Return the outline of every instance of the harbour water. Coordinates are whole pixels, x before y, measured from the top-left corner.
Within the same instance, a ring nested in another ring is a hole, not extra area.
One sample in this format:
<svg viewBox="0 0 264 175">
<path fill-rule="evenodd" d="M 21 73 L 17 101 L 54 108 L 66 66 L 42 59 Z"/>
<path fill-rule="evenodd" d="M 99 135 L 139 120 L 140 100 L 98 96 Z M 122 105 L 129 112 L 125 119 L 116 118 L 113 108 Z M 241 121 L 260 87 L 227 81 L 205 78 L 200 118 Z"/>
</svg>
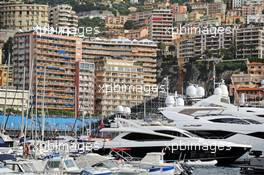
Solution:
<svg viewBox="0 0 264 175">
<path fill-rule="evenodd" d="M 219 167 L 214 166 L 210 167 L 203 167 L 195 168 L 193 171 L 193 175 L 240 175 L 240 168 L 237 166 L 223 167 Z"/>
</svg>

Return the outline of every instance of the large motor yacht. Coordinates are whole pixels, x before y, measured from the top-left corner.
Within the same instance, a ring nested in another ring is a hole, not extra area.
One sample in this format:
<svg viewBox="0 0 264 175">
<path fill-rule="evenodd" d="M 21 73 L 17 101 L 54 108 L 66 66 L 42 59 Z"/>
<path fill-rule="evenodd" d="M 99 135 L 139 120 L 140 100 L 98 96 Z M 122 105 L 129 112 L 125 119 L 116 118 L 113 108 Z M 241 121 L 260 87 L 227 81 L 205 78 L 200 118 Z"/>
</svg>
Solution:
<svg viewBox="0 0 264 175">
<path fill-rule="evenodd" d="M 102 154 L 107 154 L 111 153 L 117 155 L 125 154 L 135 158 L 143 158 L 147 153 L 154 152 L 164 152 L 164 160 L 168 161 L 183 160 L 217 160 L 219 165 L 232 163 L 246 152 L 250 150 L 251 146 L 242 144 L 237 144 L 230 142 L 222 141 L 211 139 L 204 139 L 194 135 L 189 132 L 172 127 L 159 126 L 159 128 L 153 128 L 146 126 L 142 126 L 134 121 L 118 118 L 113 126 L 109 128 L 104 128 L 100 130 L 105 138 L 109 138 L 97 143 L 97 149 L 93 151 Z"/>
</svg>

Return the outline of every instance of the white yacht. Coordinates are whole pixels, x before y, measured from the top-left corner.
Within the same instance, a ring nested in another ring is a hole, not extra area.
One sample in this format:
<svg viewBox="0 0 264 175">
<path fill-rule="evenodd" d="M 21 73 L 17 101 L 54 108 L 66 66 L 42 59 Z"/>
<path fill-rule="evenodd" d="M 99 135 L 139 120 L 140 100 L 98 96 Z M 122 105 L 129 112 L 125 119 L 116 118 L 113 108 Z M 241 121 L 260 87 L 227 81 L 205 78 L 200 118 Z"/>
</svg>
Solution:
<svg viewBox="0 0 264 175">
<path fill-rule="evenodd" d="M 252 150 L 259 150 L 264 151 L 264 146 L 263 148 L 264 140 L 264 118 L 261 117 L 264 113 L 261 108 L 241 108 L 231 104 L 227 93 L 223 94 L 220 93 L 209 97 L 198 102 L 191 106 L 182 106 L 170 104 L 169 107 L 161 108 L 160 111 L 166 118 L 172 120 L 176 123 L 177 127 L 191 132 L 199 136 L 204 138 L 217 139 L 221 139 L 223 140 L 241 144 L 248 144 L 252 145 Z M 249 158 L 246 154 L 240 160 Z"/>
<path fill-rule="evenodd" d="M 221 141 L 210 139 L 205 139 L 195 136 L 188 132 L 181 130 L 176 130 L 175 127 L 167 128 L 160 126 L 160 129 L 149 128 L 136 123 L 134 121 L 118 118 L 116 123 L 110 128 L 104 128 L 100 130 L 105 137 L 109 137 L 114 139 L 106 139 L 100 143 L 96 143 L 99 149 L 93 151 L 102 154 L 107 154 L 111 153 L 116 156 L 123 154 L 125 151 L 125 154 L 135 158 L 143 158 L 147 153 L 154 152 L 164 152 L 164 161 L 187 160 L 217 160 L 219 164 L 228 164 L 233 162 L 242 155 L 246 152 L 250 150 L 251 146 L 242 144 L 236 144 L 229 142 Z"/>
</svg>

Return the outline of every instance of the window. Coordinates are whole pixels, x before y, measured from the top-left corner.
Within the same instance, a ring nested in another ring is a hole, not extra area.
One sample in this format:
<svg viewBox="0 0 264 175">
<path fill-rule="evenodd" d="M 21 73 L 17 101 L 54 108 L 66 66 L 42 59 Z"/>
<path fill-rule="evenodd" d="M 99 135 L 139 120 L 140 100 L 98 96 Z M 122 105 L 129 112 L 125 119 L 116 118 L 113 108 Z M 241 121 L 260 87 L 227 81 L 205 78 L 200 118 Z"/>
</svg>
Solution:
<svg viewBox="0 0 264 175">
<path fill-rule="evenodd" d="M 264 139 L 264 132 L 254 132 L 256 133 L 251 133 L 247 135 L 253 136 L 259 138 Z"/>
<path fill-rule="evenodd" d="M 188 137 L 188 136 L 182 133 L 176 131 L 164 130 L 157 130 L 154 132 L 163 133 L 161 134 L 166 134 L 178 137 Z"/>
<path fill-rule="evenodd" d="M 244 119 L 250 123 L 255 124 L 262 124 L 262 123 L 252 119 Z"/>
<path fill-rule="evenodd" d="M 245 125 L 249 124 L 247 121 L 239 119 L 233 118 L 221 118 L 219 119 L 213 119 L 208 121 L 210 121 L 218 123 L 222 123 L 237 124 L 241 124 Z"/>
<path fill-rule="evenodd" d="M 136 133 L 130 133 L 126 135 L 123 138 L 123 139 L 137 141 L 163 141 L 167 140 L 165 141 L 173 140 L 173 138 L 164 136 L 154 135 L 150 134 Z"/>
<path fill-rule="evenodd" d="M 209 139 L 225 139 L 232 136 L 236 134 L 236 133 L 226 131 L 212 130 L 197 130 L 195 131 L 191 131 L 192 133 L 204 138 Z"/>
</svg>

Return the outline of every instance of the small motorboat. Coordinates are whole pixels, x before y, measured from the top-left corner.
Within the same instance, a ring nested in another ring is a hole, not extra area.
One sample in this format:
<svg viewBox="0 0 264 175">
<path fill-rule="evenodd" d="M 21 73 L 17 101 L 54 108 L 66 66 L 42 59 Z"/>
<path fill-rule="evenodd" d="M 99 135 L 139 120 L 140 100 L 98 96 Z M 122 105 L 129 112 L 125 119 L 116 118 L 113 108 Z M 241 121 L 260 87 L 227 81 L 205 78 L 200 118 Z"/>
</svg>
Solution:
<svg viewBox="0 0 264 175">
<path fill-rule="evenodd" d="M 85 169 L 81 171 L 80 175 L 113 175 L 111 171 L 105 168 L 98 168 L 88 167 L 90 168 L 85 168 Z"/>
<path fill-rule="evenodd" d="M 217 165 L 217 160 L 205 161 L 197 160 L 193 161 L 189 160 L 182 163 L 185 164 L 189 166 L 213 166 Z"/>
<path fill-rule="evenodd" d="M 155 174 L 164 175 L 168 175 L 183 174 L 185 171 L 181 166 L 180 164 L 175 162 L 171 163 L 168 163 L 164 162 L 163 155 L 164 157 L 164 153 L 156 152 L 150 152 L 152 153 L 147 153 L 147 155 L 140 161 L 131 161 L 130 163 L 134 165 L 136 165 L 148 171 L 150 175 L 157 175 Z"/>
<path fill-rule="evenodd" d="M 76 160 L 77 166 L 84 169 L 83 173 L 88 172 L 88 171 L 93 172 L 108 171 L 115 175 L 147 175 L 148 173 L 146 170 L 141 168 L 135 167 L 123 161 L 117 160 L 113 160 L 113 157 L 108 157 L 102 156 L 98 154 L 94 153 L 88 153 L 88 154 L 77 157 Z"/>
<path fill-rule="evenodd" d="M 44 173 L 49 174 L 60 174 L 58 173 L 67 174 L 79 174 L 81 173 L 81 169 L 77 166 L 73 158 L 65 156 L 66 157 L 54 157 L 48 160 L 45 167 Z"/>
</svg>

